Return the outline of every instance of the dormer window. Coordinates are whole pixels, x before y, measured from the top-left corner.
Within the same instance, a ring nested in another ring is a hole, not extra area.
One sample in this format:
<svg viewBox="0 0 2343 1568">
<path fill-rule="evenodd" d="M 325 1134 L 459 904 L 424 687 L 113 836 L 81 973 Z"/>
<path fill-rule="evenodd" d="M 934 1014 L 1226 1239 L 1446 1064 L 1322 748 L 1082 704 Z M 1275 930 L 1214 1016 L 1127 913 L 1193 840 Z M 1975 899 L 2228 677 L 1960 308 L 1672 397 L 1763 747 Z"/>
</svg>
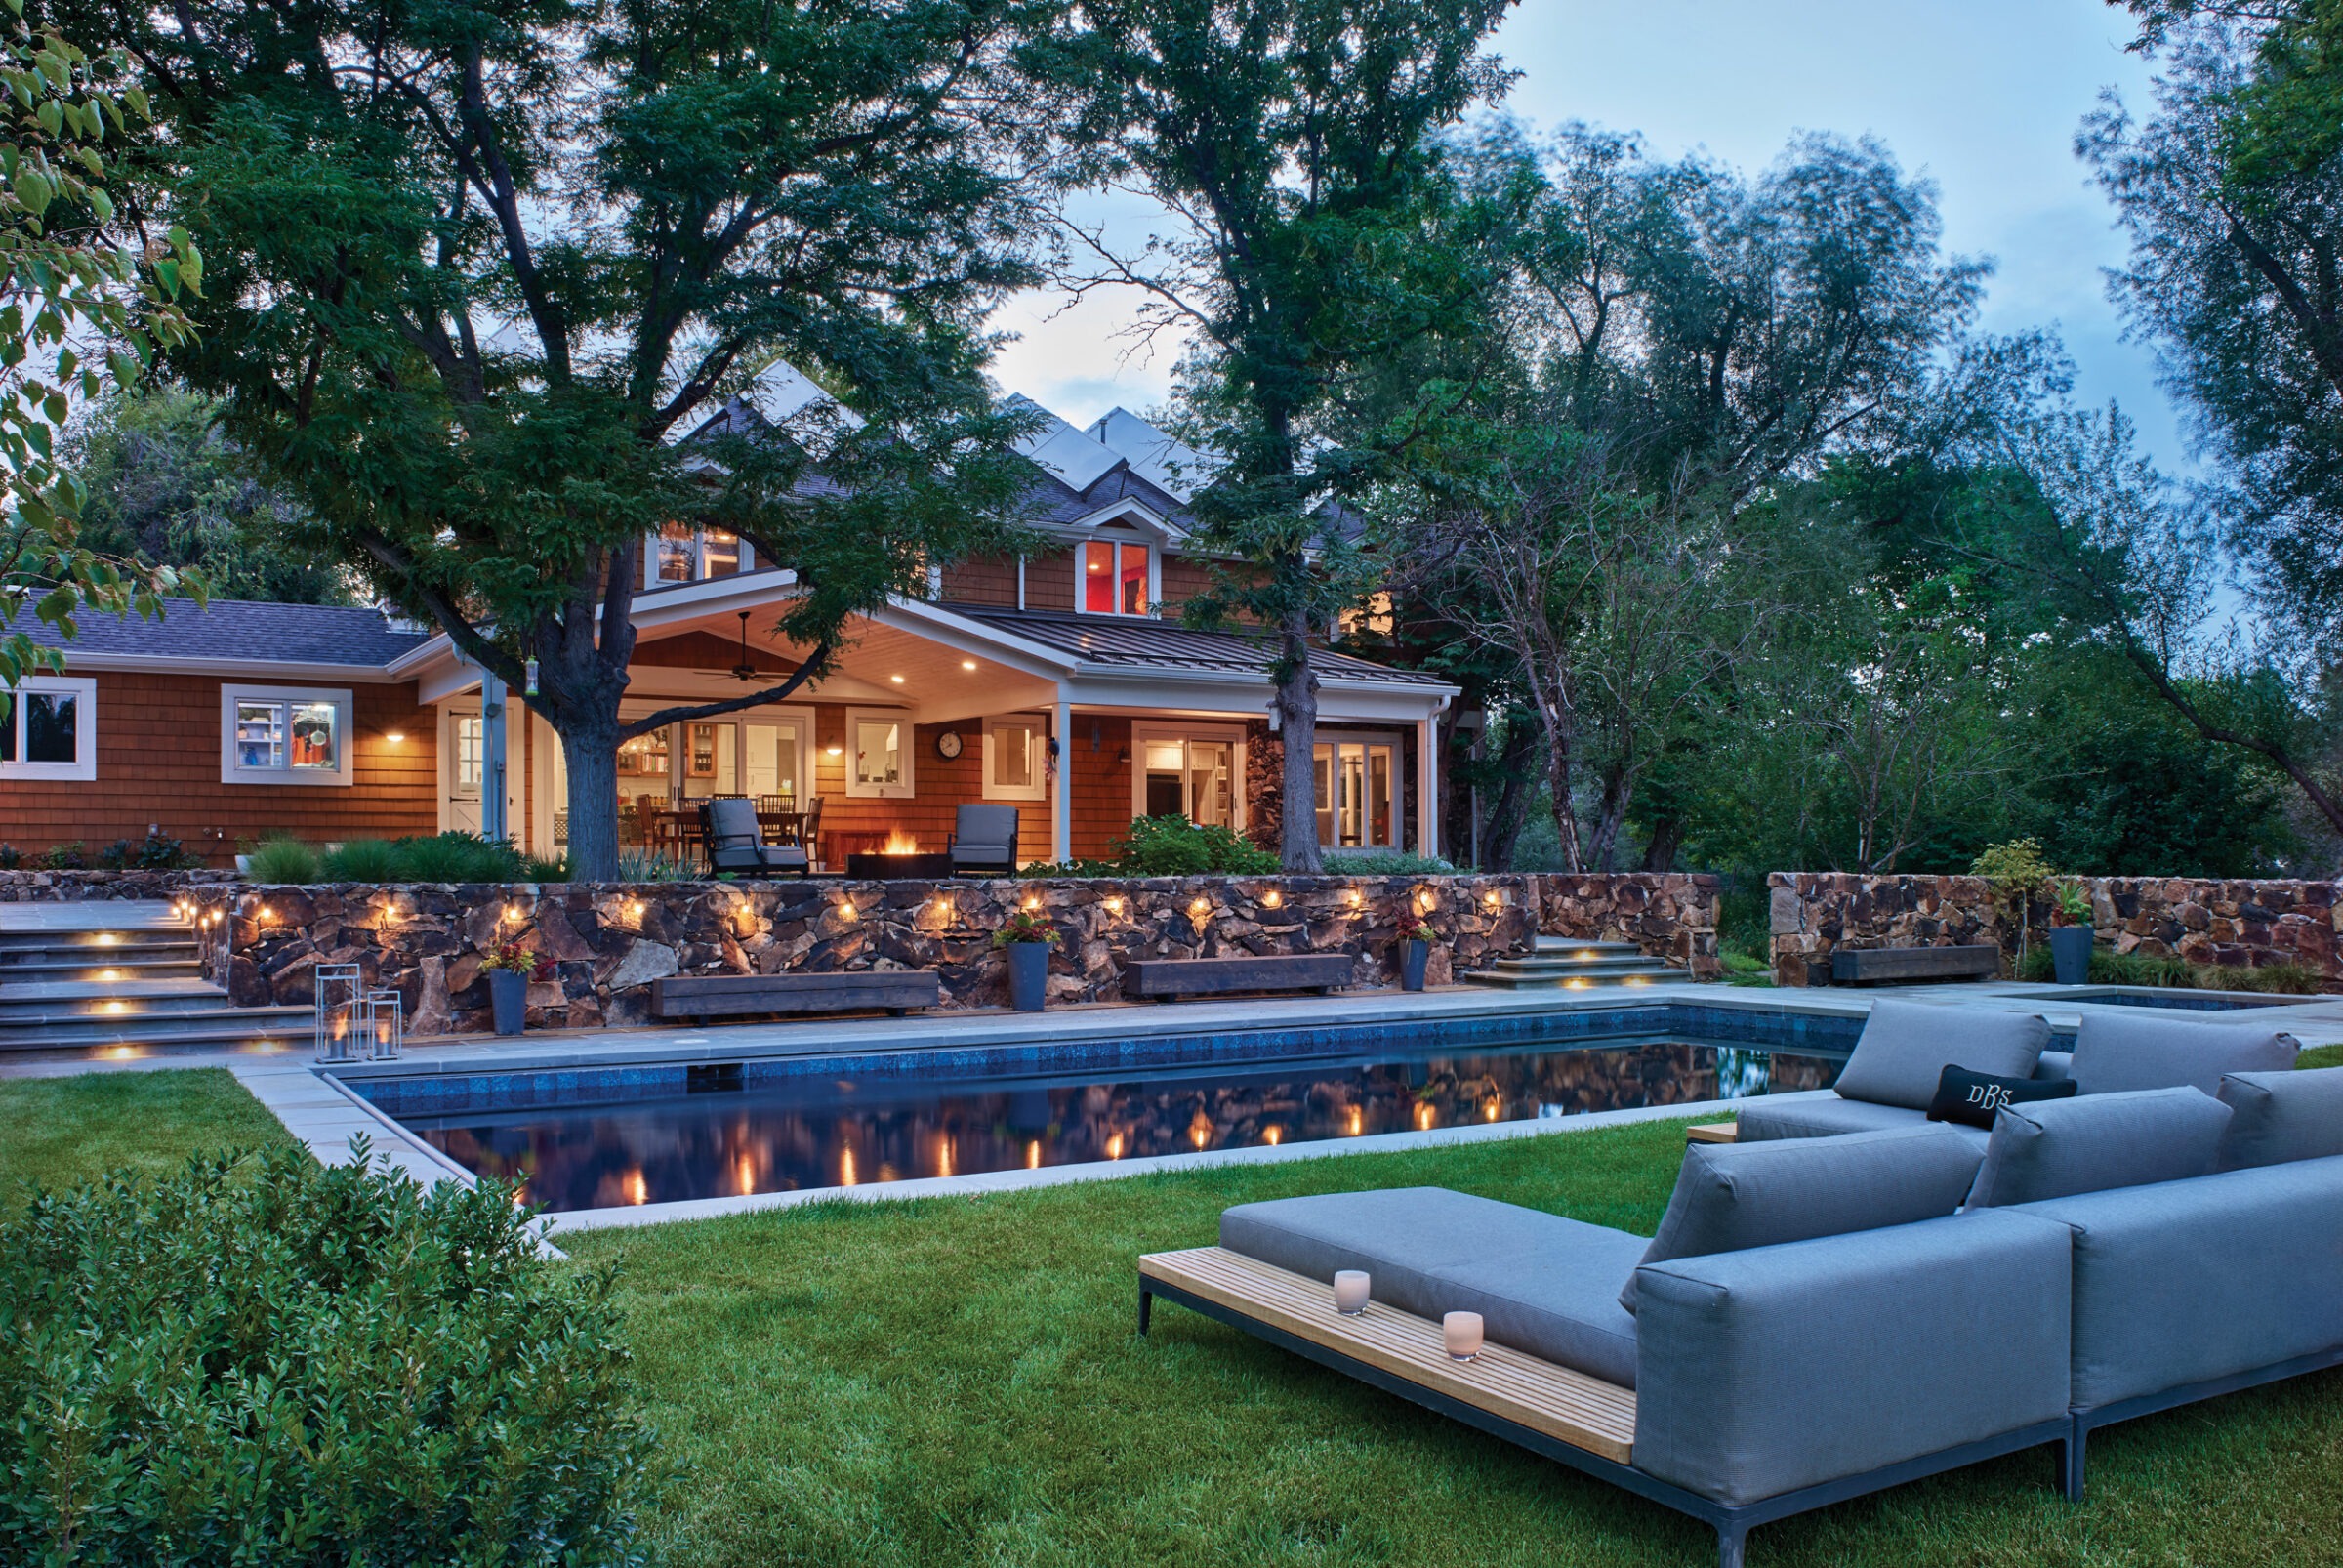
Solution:
<svg viewBox="0 0 2343 1568">
<path fill-rule="evenodd" d="M 736 574 L 747 565 L 748 549 L 735 533 L 719 529 L 700 528 L 682 522 L 666 523 L 655 541 L 651 568 L 655 585 L 686 583 Z"/>
<path fill-rule="evenodd" d="M 1142 542 L 1085 541 L 1077 553 L 1078 581 L 1076 587 L 1076 602 L 1083 611 L 1089 613 L 1146 615 L 1150 608 L 1150 548 Z"/>
</svg>

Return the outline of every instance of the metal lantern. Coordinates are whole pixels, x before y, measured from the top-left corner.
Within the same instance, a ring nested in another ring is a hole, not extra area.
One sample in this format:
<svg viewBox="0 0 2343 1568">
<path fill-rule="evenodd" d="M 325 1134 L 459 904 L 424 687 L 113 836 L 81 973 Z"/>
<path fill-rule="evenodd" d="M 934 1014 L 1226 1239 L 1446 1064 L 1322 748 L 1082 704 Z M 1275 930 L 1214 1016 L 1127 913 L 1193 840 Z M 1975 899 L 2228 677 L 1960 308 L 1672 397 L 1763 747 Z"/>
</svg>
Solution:
<svg viewBox="0 0 2343 1568">
<path fill-rule="evenodd" d="M 396 989 L 373 989 L 365 993 L 363 1013 L 364 1035 L 373 1060 L 396 1060 L 403 1052 L 403 996 Z"/>
<path fill-rule="evenodd" d="M 361 1058 L 360 1035 L 366 1004 L 365 988 L 360 966 L 353 964 L 317 965 L 313 971 L 315 1003 L 315 1059 L 322 1063 L 350 1062 Z"/>
</svg>

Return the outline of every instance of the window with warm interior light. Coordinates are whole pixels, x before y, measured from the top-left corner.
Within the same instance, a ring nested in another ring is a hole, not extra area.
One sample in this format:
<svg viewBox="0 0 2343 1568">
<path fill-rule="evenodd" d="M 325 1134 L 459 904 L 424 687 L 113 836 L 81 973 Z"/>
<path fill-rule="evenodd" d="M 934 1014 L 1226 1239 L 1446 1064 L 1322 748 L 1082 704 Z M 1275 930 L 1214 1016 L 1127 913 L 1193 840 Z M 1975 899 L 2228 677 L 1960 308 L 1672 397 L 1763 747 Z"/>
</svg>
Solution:
<svg viewBox="0 0 2343 1568">
<path fill-rule="evenodd" d="M 1200 825 L 1243 829 L 1241 732 L 1233 730 L 1204 729 L 1174 731 L 1134 729 L 1133 816 L 1181 815 Z"/>
<path fill-rule="evenodd" d="M 90 781 L 96 779 L 96 682 L 92 679 L 31 676 L 7 693 L 8 711 L 0 717 L 0 780 Z"/>
<path fill-rule="evenodd" d="M 255 784 L 347 786 L 352 782 L 349 751 L 353 740 L 353 702 L 349 690 L 224 685 L 222 689 L 222 782 L 231 784 Z"/>
<path fill-rule="evenodd" d="M 882 710 L 847 710 L 846 795 L 855 798 L 907 798 L 913 794 L 913 726 L 908 715 Z"/>
<path fill-rule="evenodd" d="M 1039 801 L 1047 798 L 1047 738 L 1043 720 L 1039 716 L 1023 715 L 985 720 L 983 739 L 984 799 L 995 801 Z"/>
<path fill-rule="evenodd" d="M 652 544 L 651 573 L 654 586 L 693 582 L 735 574 L 747 568 L 753 551 L 734 533 L 719 529 L 696 527 L 687 523 L 674 522 L 666 524 Z"/>
<path fill-rule="evenodd" d="M 1388 739 L 1362 737 L 1331 737 L 1314 745 L 1313 763 L 1318 836 L 1325 847 L 1398 847 L 1398 742 Z"/>
<path fill-rule="evenodd" d="M 1149 613 L 1149 547 L 1142 542 L 1086 541 L 1076 553 L 1078 572 L 1077 605 L 1087 613 L 1140 615 Z"/>
</svg>

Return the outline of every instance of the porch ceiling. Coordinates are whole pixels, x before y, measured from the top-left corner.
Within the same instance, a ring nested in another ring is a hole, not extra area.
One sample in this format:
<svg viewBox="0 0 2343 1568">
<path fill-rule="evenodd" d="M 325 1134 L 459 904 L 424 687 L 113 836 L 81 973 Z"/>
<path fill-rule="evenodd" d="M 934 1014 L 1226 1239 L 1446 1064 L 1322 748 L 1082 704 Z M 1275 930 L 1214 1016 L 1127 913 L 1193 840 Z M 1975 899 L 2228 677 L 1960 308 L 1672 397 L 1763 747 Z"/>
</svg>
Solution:
<svg viewBox="0 0 2343 1568">
<path fill-rule="evenodd" d="M 916 723 L 949 722 L 1049 705 L 1056 700 L 1056 684 L 1051 679 L 877 620 L 859 619 L 850 625 L 848 643 L 838 656 L 832 675 L 810 683 L 802 695 L 810 700 L 909 708 Z M 772 613 L 751 617 L 749 639 L 754 661 L 795 664 L 808 651 L 772 632 Z M 737 649 L 740 624 L 736 612 L 663 626 L 661 640 L 697 632 L 727 637 Z M 635 690 L 649 689 L 674 668 L 638 665 L 630 672 Z"/>
</svg>

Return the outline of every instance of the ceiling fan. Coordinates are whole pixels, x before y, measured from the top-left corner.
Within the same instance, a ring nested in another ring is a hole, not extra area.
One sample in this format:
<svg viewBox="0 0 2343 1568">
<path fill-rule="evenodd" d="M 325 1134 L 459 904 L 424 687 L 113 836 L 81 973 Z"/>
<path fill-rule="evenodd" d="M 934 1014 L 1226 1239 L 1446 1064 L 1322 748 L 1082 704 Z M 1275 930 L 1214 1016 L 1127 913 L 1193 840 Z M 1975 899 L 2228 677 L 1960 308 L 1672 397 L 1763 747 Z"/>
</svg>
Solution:
<svg viewBox="0 0 2343 1568">
<path fill-rule="evenodd" d="M 748 624 L 751 612 L 745 610 L 738 613 L 741 624 L 740 661 L 729 671 L 733 677 L 744 681 L 756 681 L 761 675 L 752 661 L 748 639 Z"/>
</svg>

